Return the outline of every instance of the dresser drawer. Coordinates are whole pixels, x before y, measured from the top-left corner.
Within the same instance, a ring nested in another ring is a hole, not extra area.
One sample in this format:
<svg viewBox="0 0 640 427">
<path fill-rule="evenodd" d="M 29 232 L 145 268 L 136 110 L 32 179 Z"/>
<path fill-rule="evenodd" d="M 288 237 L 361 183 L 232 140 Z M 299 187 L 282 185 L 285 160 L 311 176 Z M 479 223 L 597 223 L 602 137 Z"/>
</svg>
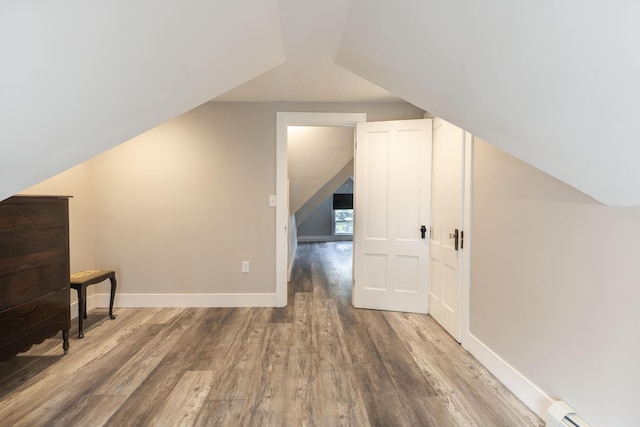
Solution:
<svg viewBox="0 0 640 427">
<path fill-rule="evenodd" d="M 2 327 L 0 330 L 0 338 L 1 342 L 9 342 L 13 339 L 38 328 L 56 318 L 60 318 L 64 314 L 68 319 L 69 296 L 69 291 L 65 289 L 60 291 L 48 294 L 34 300 L 30 301 L 0 312 L 0 323 Z M 70 323 L 69 319 L 66 323 Z"/>
<path fill-rule="evenodd" d="M 67 215 L 66 206 L 58 201 L 54 198 L 24 198 L 10 198 L 4 201 L 0 205 L 0 234 L 7 232 L 13 233 L 29 230 L 40 230 L 38 229 L 66 226 L 67 222 Z"/>
<path fill-rule="evenodd" d="M 40 296 L 63 289 L 69 289 L 69 278 L 67 275 L 67 269 L 66 264 L 63 260 L 57 263 L 43 266 L 36 268 L 25 269 L 16 273 L 0 276 L 0 311 L 10 307 L 16 306 L 34 299 Z"/>
<path fill-rule="evenodd" d="M 38 267 L 48 264 L 62 262 L 66 261 L 68 243 L 67 230 L 59 228 L 47 229 L 36 232 L 26 232 L 18 236 L 7 233 L 0 233 L 0 274 L 2 275 L 14 273 L 31 268 Z"/>
</svg>

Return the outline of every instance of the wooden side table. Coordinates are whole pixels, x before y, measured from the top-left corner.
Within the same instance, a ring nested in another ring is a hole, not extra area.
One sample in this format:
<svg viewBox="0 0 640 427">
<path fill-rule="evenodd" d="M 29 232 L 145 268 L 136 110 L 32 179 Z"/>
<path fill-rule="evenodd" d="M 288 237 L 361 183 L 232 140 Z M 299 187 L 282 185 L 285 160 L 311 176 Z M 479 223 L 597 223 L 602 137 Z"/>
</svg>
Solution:
<svg viewBox="0 0 640 427">
<path fill-rule="evenodd" d="M 116 280 L 115 271 L 109 270 L 87 270 L 70 274 L 70 286 L 77 291 L 78 297 L 78 309 L 79 329 L 78 338 L 84 338 L 83 327 L 83 319 L 87 319 L 86 298 L 86 287 L 90 285 L 99 283 L 109 278 L 111 284 L 109 314 L 110 319 L 115 319 L 113 312 L 113 306 L 116 289 Z"/>
</svg>

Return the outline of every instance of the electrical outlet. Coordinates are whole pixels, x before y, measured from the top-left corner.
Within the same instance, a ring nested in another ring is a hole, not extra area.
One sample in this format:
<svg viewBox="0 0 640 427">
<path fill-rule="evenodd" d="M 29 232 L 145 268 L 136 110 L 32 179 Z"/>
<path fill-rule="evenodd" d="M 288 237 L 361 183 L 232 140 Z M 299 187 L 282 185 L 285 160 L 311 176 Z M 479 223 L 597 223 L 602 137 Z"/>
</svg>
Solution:
<svg viewBox="0 0 640 427">
<path fill-rule="evenodd" d="M 241 269 L 242 273 L 246 273 L 245 274 L 250 272 L 250 265 L 249 261 L 242 261 L 241 265 Z"/>
</svg>

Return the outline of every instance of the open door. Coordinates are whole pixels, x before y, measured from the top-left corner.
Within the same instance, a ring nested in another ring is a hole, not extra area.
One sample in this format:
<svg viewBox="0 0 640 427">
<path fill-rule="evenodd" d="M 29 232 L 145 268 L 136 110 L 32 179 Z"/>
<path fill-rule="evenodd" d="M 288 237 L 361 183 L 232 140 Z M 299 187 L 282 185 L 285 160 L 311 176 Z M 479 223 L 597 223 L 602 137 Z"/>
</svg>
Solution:
<svg viewBox="0 0 640 427">
<path fill-rule="evenodd" d="M 432 121 L 428 119 L 399 121 L 358 123 L 355 159 L 355 209 L 353 288 L 353 303 L 355 307 L 408 312 L 427 313 L 428 307 L 430 202 L 431 192 L 431 151 Z"/>
<path fill-rule="evenodd" d="M 431 281 L 429 291 L 429 314 L 459 342 L 461 338 L 462 280 L 462 265 L 465 240 L 463 225 L 464 221 L 465 150 L 466 132 L 459 128 L 439 118 L 433 118 L 433 159 L 432 182 L 432 230 L 430 242 L 430 259 Z"/>
</svg>

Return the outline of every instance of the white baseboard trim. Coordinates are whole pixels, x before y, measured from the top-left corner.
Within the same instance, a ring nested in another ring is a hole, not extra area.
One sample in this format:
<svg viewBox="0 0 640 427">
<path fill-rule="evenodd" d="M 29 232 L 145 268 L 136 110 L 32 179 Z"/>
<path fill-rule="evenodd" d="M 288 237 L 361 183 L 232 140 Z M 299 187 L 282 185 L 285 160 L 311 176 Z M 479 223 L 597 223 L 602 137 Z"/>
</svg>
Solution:
<svg viewBox="0 0 640 427">
<path fill-rule="evenodd" d="M 114 307 L 128 308 L 155 307 L 264 307 L 276 307 L 276 293 L 252 294 L 130 294 L 116 294 L 114 302 Z M 108 293 L 94 294 L 95 300 L 94 307 L 108 307 L 110 296 Z"/>
<path fill-rule="evenodd" d="M 87 301 L 86 299 L 87 307 L 87 311 L 89 311 L 97 307 L 95 295 L 92 294 L 87 296 Z M 76 302 L 71 303 L 70 306 L 70 311 L 71 319 L 74 319 L 78 317 L 78 309 L 79 309 L 77 300 Z M 109 300 L 107 296 L 107 305 L 104 307 L 108 307 L 108 302 Z"/>
<path fill-rule="evenodd" d="M 319 242 L 323 242 L 346 241 L 353 241 L 353 235 L 348 235 L 340 236 L 342 235 L 332 236 L 302 236 L 298 235 L 298 242 L 302 243 Z"/>
<path fill-rule="evenodd" d="M 521 401 L 541 418 L 545 419 L 547 410 L 553 401 L 547 394 L 529 380 L 471 333 L 469 333 L 466 342 L 465 348 Z"/>
</svg>

